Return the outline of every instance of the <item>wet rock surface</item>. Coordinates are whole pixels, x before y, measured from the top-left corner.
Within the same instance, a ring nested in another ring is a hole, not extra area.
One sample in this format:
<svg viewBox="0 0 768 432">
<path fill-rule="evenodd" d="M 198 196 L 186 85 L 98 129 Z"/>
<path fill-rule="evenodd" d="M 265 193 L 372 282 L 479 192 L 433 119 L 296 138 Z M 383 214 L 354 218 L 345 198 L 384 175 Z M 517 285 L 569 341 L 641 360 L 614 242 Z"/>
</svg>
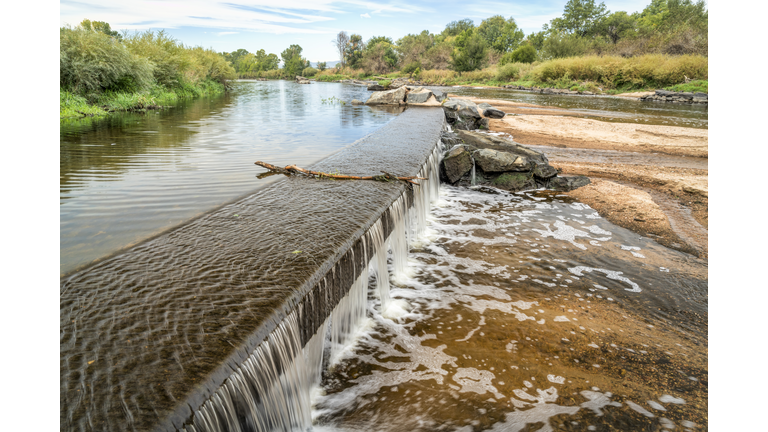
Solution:
<svg viewBox="0 0 768 432">
<path fill-rule="evenodd" d="M 552 167 L 544 154 L 503 138 L 482 132 L 457 130 L 456 132 L 444 132 L 442 138 L 444 143 L 450 143 L 441 165 L 441 180 L 447 183 L 464 186 L 477 185 L 488 185 L 511 191 L 518 191 L 541 188 L 542 187 L 560 191 L 569 191 L 590 183 L 589 178 L 582 176 L 558 177 L 556 168 Z"/>
<path fill-rule="evenodd" d="M 642 101 L 663 102 L 683 103 L 704 104 L 708 104 L 708 94 L 699 92 L 676 92 L 664 90 L 656 90 L 654 94 L 643 96 L 638 99 Z"/>
</svg>

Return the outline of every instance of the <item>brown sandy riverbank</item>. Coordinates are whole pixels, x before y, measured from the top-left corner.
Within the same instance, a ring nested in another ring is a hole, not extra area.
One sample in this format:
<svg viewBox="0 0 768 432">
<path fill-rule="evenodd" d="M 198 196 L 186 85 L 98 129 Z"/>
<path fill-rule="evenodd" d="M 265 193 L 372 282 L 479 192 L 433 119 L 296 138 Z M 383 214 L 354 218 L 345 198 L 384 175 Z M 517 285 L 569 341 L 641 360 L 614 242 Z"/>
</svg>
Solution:
<svg viewBox="0 0 768 432">
<path fill-rule="evenodd" d="M 615 224 L 652 238 L 668 247 L 690 253 L 704 259 L 708 257 L 708 130 L 670 126 L 613 123 L 577 117 L 567 110 L 512 102 L 465 97 L 477 103 L 486 102 L 508 113 L 520 114 L 490 121 L 490 130 L 510 134 L 517 143 L 534 146 L 547 155 L 552 165 L 567 175 L 584 175 L 590 177 L 593 183 L 568 193 L 595 209 L 603 217 Z M 590 153 L 579 149 L 594 149 Z"/>
</svg>

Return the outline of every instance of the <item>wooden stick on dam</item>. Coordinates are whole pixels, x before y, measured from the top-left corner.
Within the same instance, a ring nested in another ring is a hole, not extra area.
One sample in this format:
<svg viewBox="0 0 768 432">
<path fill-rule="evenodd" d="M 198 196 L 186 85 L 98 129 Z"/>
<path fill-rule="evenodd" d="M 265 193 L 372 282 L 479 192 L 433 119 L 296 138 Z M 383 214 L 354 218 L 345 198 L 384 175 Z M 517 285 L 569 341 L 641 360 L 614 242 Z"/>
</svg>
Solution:
<svg viewBox="0 0 768 432">
<path fill-rule="evenodd" d="M 293 165 L 289 165 L 285 167 L 279 167 L 262 161 L 258 161 L 254 164 L 265 168 L 274 173 L 288 174 L 301 174 L 313 177 L 322 178 L 329 178 L 347 180 L 367 180 L 382 181 L 401 180 L 417 186 L 420 184 L 412 180 L 429 180 L 426 178 L 413 176 L 403 177 L 398 177 L 382 171 L 383 175 L 371 176 L 355 176 L 339 174 L 332 174 L 307 170 Z"/>
</svg>

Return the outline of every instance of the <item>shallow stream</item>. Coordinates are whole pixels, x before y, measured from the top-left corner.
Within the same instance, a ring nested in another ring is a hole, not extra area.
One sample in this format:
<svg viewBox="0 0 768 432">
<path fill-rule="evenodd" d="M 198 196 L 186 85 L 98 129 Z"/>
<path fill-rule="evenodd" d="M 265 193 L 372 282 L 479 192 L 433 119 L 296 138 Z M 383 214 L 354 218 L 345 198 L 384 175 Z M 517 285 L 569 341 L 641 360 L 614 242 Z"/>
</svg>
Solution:
<svg viewBox="0 0 768 432">
<path fill-rule="evenodd" d="M 358 330 L 358 341 L 324 378 L 314 411 L 316 430 L 382 431 L 421 430 L 499 431 L 600 430 L 698 430 L 707 429 L 707 267 L 704 262 L 666 248 L 603 220 L 594 210 L 563 195 L 542 191 L 513 194 L 493 189 L 471 190 L 442 185 L 439 202 L 434 203 L 426 235 L 413 241 L 407 269 L 390 280 L 392 305 L 383 312 L 375 296 L 370 298 L 368 318 Z"/>
</svg>

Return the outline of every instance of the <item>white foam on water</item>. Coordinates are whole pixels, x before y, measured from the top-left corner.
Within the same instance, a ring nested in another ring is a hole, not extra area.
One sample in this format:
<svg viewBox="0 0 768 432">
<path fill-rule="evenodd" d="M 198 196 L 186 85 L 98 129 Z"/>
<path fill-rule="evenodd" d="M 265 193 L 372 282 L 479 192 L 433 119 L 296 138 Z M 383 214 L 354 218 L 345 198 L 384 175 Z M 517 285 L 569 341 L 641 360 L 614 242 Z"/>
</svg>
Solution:
<svg viewBox="0 0 768 432">
<path fill-rule="evenodd" d="M 608 279 L 617 280 L 624 282 L 630 285 L 631 289 L 625 289 L 625 291 L 634 292 L 638 293 L 642 291 L 639 287 L 640 286 L 627 278 L 622 276 L 623 272 L 609 270 L 597 268 L 593 268 L 584 266 L 576 266 L 578 267 L 568 268 L 569 272 L 577 276 L 584 276 L 583 272 L 591 273 L 592 271 L 604 273 Z"/>
<path fill-rule="evenodd" d="M 657 410 L 666 411 L 666 408 L 657 402 L 652 400 L 648 400 L 647 403 L 653 408 Z"/>
<path fill-rule="evenodd" d="M 654 414 L 646 410 L 646 409 L 639 405 L 629 400 L 624 401 L 630 408 L 639 413 L 649 418 L 654 418 L 655 416 Z"/>
<path fill-rule="evenodd" d="M 684 399 L 675 397 L 667 394 L 665 394 L 658 398 L 658 400 L 664 403 L 681 404 L 685 404 L 686 402 Z"/>
<path fill-rule="evenodd" d="M 553 319 L 554 322 L 570 322 L 570 320 L 565 316 L 558 316 Z"/>
<path fill-rule="evenodd" d="M 565 380 L 565 378 L 560 376 L 552 375 L 554 374 L 548 374 L 547 377 L 548 381 L 558 384 L 564 384 Z"/>
</svg>

